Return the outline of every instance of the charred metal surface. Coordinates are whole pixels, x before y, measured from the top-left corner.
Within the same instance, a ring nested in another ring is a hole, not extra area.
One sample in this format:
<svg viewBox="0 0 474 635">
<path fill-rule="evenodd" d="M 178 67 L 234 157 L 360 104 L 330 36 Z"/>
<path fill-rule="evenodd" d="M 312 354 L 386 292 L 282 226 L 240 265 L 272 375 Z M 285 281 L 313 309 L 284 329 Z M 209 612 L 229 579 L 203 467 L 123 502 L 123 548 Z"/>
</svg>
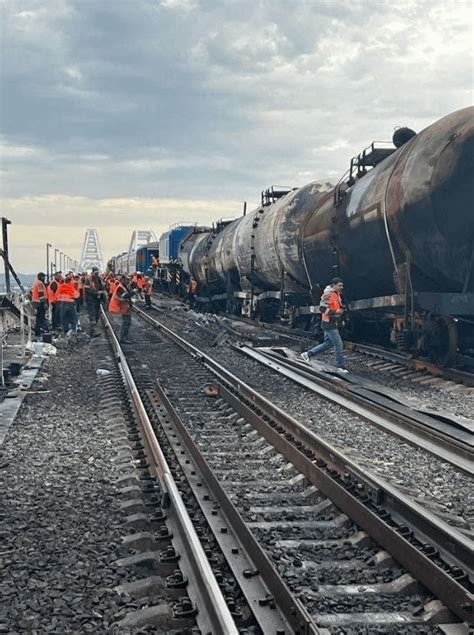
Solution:
<svg viewBox="0 0 474 635">
<path fill-rule="evenodd" d="M 192 249 L 184 260 L 186 269 L 203 285 L 210 286 L 217 292 L 226 290 L 230 279 L 233 286 L 245 290 L 253 285 L 260 291 L 279 290 L 284 273 L 286 292 L 297 292 L 322 287 L 337 272 L 344 278 L 352 300 L 395 294 L 400 287 L 397 282 L 409 253 L 414 291 L 461 293 L 472 285 L 474 218 L 472 202 L 474 198 L 474 107 L 452 113 L 424 130 L 393 152 L 353 184 L 339 189 L 342 196 L 336 207 L 332 185 L 314 183 L 287 193 L 270 205 L 261 207 L 225 226 L 223 230 L 198 235 Z"/>
<path fill-rule="evenodd" d="M 462 292 L 470 267 L 473 247 L 474 223 L 473 206 L 474 108 L 467 108 L 451 114 L 425 129 L 369 172 L 348 189 L 339 207 L 335 208 L 331 199 L 316 209 L 306 226 L 303 240 L 305 258 L 311 280 L 327 280 L 332 274 L 331 263 L 333 246 L 338 248 L 340 274 L 344 277 L 353 299 L 392 294 L 396 291 L 393 274 L 406 260 L 406 253 L 410 253 L 412 268 L 412 280 L 415 291 Z"/>
</svg>

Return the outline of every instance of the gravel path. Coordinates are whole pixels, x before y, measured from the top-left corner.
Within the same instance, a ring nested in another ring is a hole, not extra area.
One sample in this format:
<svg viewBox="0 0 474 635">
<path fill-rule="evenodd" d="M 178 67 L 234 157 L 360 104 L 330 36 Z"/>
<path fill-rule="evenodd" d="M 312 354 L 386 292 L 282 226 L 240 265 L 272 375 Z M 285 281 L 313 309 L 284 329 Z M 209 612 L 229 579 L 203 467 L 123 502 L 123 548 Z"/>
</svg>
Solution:
<svg viewBox="0 0 474 635">
<path fill-rule="evenodd" d="M 218 346 L 211 346 L 214 339 L 206 330 L 206 326 L 212 326 L 215 320 L 212 316 L 200 316 L 195 313 L 176 310 L 155 316 L 194 344 L 207 352 L 250 385 L 325 439 L 341 449 L 358 463 L 372 470 L 431 509 L 449 523 L 458 526 L 468 532 L 474 531 L 474 479 L 427 453 L 412 446 L 319 397 L 313 393 L 232 349 L 226 342 Z"/>
<path fill-rule="evenodd" d="M 76 344 L 71 350 L 58 350 L 58 357 L 47 359 L 32 389 L 51 391 L 44 394 L 32 394 L 27 396 L 0 452 L 0 488 L 2 495 L 0 510 L 0 633 L 110 633 L 121 600 L 111 589 L 122 582 L 126 574 L 112 563 L 119 557 L 118 548 L 121 540 L 120 519 L 112 459 L 114 454 L 98 415 L 95 371 L 100 365 L 100 354 L 96 354 L 97 342 Z"/>
</svg>

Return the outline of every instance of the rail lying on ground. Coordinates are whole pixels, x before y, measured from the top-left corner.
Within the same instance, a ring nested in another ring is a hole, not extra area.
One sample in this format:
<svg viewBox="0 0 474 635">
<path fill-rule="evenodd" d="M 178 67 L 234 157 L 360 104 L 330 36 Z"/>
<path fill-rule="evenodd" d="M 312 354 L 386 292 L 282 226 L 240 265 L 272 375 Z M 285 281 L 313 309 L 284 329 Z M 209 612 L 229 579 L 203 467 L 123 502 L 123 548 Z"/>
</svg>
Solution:
<svg viewBox="0 0 474 635">
<path fill-rule="evenodd" d="M 344 340 L 344 345 L 347 350 L 375 359 L 384 360 L 392 363 L 401 369 L 406 368 L 415 371 L 421 375 L 425 374 L 469 387 L 474 387 L 474 373 L 456 368 L 438 366 L 434 362 L 395 350 L 372 344 L 365 344 L 348 340 Z M 279 324 L 267 323 L 241 316 L 225 315 L 223 319 L 224 324 L 233 322 L 251 326 L 268 332 L 277 334 L 281 337 L 300 346 L 302 350 L 312 347 L 317 343 L 318 339 L 313 332 L 290 327 Z M 243 335 L 231 326 L 224 326 L 229 332 L 233 332 L 236 336 Z M 163 309 L 155 303 L 151 303 L 153 308 L 159 312 Z M 161 293 L 157 298 L 162 298 Z"/>
<path fill-rule="evenodd" d="M 472 618 L 473 597 L 472 590 L 474 557 L 472 542 L 457 531 L 413 502 L 383 480 L 364 470 L 256 392 L 212 359 L 142 311 L 137 310 L 138 314 L 210 370 L 218 380 L 217 393 L 250 423 L 312 483 L 365 531 L 440 599 L 459 619 L 469 622 Z"/>
<path fill-rule="evenodd" d="M 414 410 L 400 402 L 392 392 L 365 380 L 355 377 L 353 382 L 350 377 L 342 379 L 334 372 L 328 371 L 322 364 L 317 368 L 311 367 L 299 360 L 292 351 L 280 348 L 272 349 L 254 349 L 247 346 L 242 346 L 238 349 L 253 359 L 314 392 L 413 444 L 450 463 L 470 474 L 474 474 L 474 426 L 455 419 L 448 420 L 433 412 Z"/>
</svg>

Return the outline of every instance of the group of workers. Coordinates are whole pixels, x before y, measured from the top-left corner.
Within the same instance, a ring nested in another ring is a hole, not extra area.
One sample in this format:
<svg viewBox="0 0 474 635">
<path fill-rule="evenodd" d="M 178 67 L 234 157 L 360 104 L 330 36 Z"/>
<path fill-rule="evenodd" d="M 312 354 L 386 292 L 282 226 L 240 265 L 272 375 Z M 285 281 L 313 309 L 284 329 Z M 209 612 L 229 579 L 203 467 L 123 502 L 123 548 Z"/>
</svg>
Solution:
<svg viewBox="0 0 474 635">
<path fill-rule="evenodd" d="M 47 306 L 51 307 L 51 329 L 56 330 L 63 330 L 65 334 L 76 331 L 78 327 L 78 316 L 82 306 L 86 306 L 89 325 L 89 335 L 94 338 L 102 304 L 111 312 L 122 316 L 120 339 L 122 343 L 127 343 L 131 321 L 132 297 L 137 296 L 145 300 L 146 308 L 151 308 L 153 281 L 139 272 L 129 275 L 108 273 L 100 275 L 98 267 L 93 267 L 90 274 L 76 274 L 70 271 L 64 278 L 60 271 L 56 272 L 53 279 L 47 285 L 43 271 L 39 273 L 31 291 L 31 298 L 36 311 L 35 336 L 50 329 L 46 318 Z M 339 330 L 343 326 L 344 310 L 342 299 L 343 281 L 339 278 L 333 278 L 330 283 L 324 290 L 320 301 L 321 325 L 324 335 L 324 342 L 301 354 L 301 358 L 309 364 L 311 358 L 334 347 L 336 354 L 336 364 L 339 371 L 346 373 L 343 345 Z M 196 280 L 192 276 L 186 288 L 186 299 L 193 309 L 198 288 Z"/>
<path fill-rule="evenodd" d="M 137 296 L 145 300 L 146 307 L 151 308 L 152 280 L 145 276 L 140 272 L 136 272 L 131 276 L 109 273 L 101 275 L 97 267 L 93 267 L 90 274 L 85 273 L 79 274 L 70 271 L 65 275 L 58 270 L 50 282 L 46 282 L 46 276 L 43 272 L 37 273 L 37 278 L 31 290 L 31 300 L 36 311 L 35 336 L 50 330 L 59 331 L 69 334 L 81 328 L 79 316 L 84 306 L 88 317 L 89 336 L 96 336 L 96 326 L 99 320 L 101 304 L 112 313 L 122 315 L 121 341 L 126 342 L 131 322 L 131 313 L 132 297 Z M 48 307 L 51 313 L 49 322 L 47 318 Z"/>
</svg>

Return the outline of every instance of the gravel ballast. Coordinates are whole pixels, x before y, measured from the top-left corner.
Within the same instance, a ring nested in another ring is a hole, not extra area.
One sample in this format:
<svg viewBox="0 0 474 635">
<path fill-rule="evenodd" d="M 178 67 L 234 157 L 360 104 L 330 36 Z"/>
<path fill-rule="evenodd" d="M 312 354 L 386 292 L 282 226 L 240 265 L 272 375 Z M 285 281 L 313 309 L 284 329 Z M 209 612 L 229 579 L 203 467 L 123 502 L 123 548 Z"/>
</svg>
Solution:
<svg viewBox="0 0 474 635">
<path fill-rule="evenodd" d="M 166 313 L 161 311 L 153 316 L 175 330 L 183 337 L 209 354 L 259 392 L 326 440 L 342 450 L 356 462 L 373 471 L 431 509 L 448 523 L 460 527 L 463 531 L 471 532 L 474 525 L 474 483 L 471 477 L 421 449 L 415 447 L 329 402 L 238 352 L 225 341 L 217 346 L 212 346 L 216 338 L 208 330 L 213 327 L 218 333 L 218 327 L 213 316 L 205 316 L 175 308 Z M 439 405 L 441 399 L 439 390 L 429 391 L 423 387 L 425 399 L 427 392 L 437 392 Z"/>
<path fill-rule="evenodd" d="M 47 358 L 31 391 L 48 391 L 27 396 L 0 452 L 0 487 L 2 494 L 0 517 L 0 595 L 2 599 L 0 610 L 0 633 L 110 633 L 121 601 L 112 588 L 124 581 L 126 573 L 115 565 L 121 540 L 119 502 L 114 482 L 117 476 L 113 463 L 114 451 L 99 417 L 96 372 L 105 348 L 95 340 L 89 343 L 84 339 L 58 351 L 57 357 Z"/>
</svg>

